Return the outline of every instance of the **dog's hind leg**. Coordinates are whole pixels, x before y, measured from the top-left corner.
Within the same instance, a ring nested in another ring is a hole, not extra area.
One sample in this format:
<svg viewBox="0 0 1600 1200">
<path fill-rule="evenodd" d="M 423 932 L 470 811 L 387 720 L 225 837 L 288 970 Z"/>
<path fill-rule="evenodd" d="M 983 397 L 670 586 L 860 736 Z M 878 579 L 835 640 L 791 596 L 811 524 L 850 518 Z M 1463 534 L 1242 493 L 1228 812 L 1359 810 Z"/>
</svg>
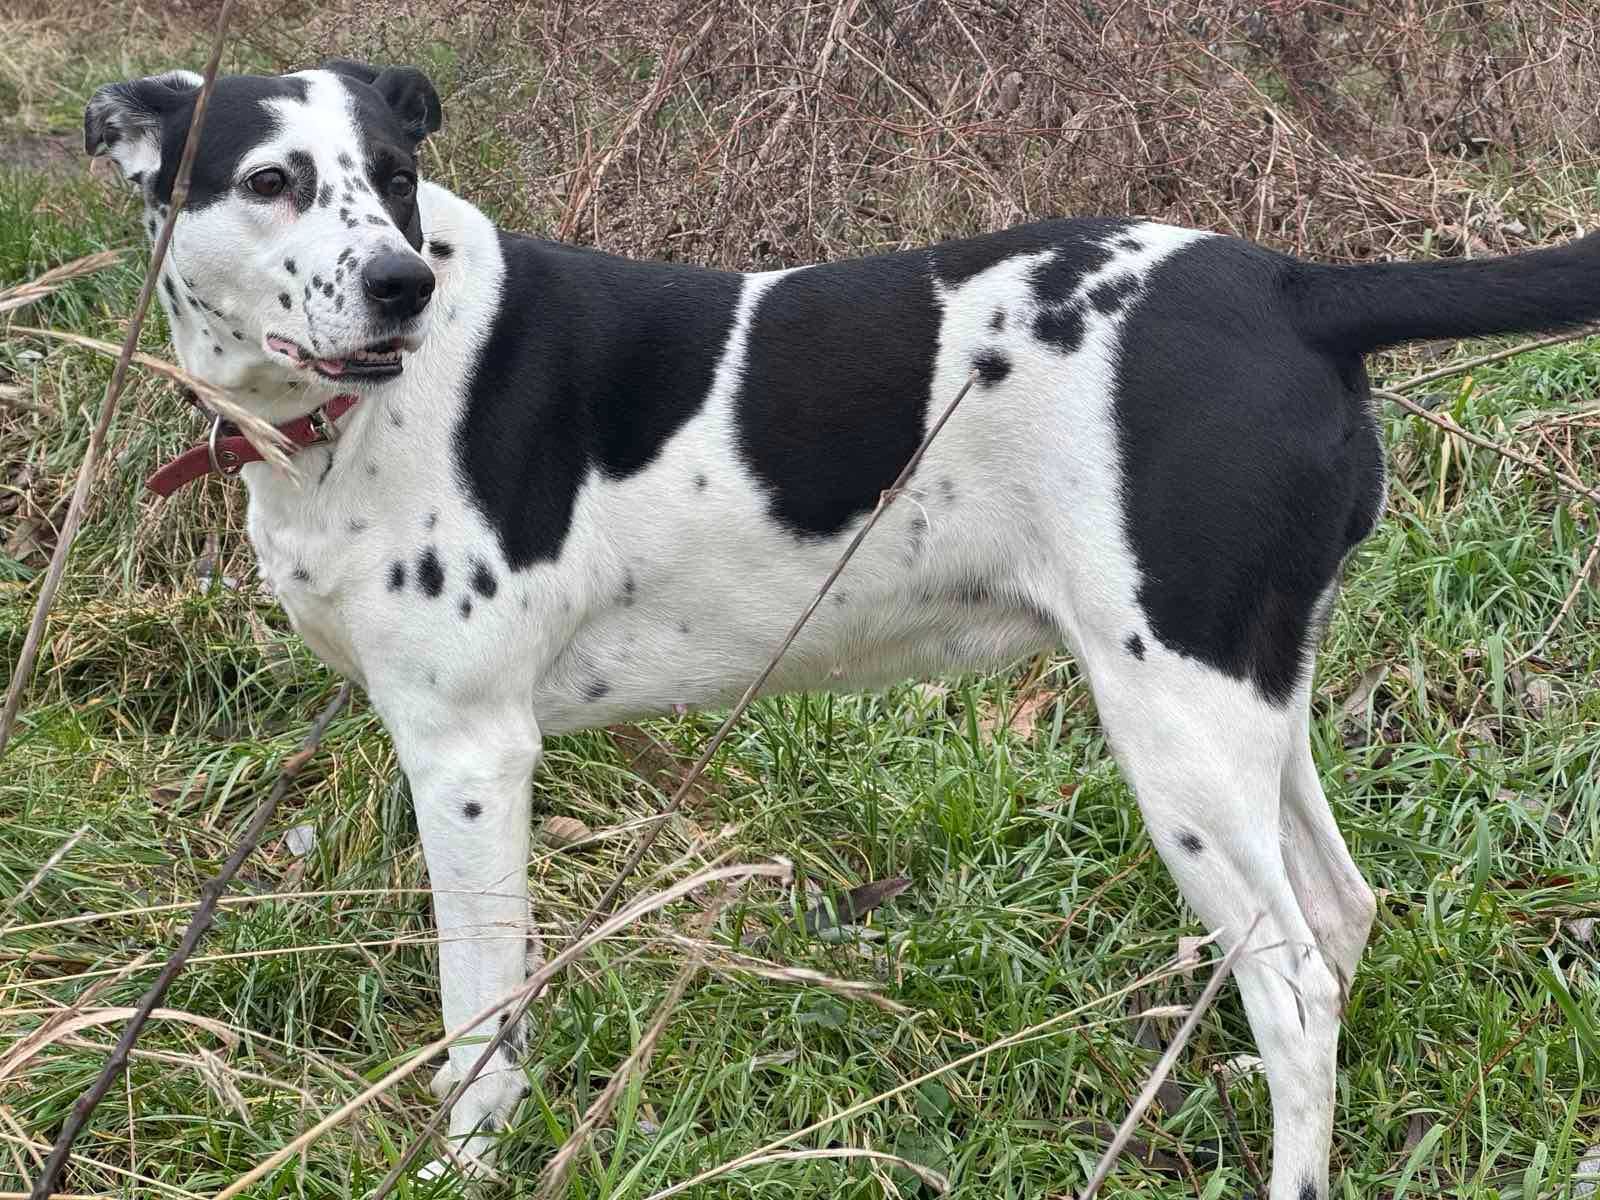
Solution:
<svg viewBox="0 0 1600 1200">
<path fill-rule="evenodd" d="M 1308 730 L 1303 727 L 1293 741 L 1284 767 L 1281 824 L 1283 853 L 1291 884 L 1323 955 L 1340 983 L 1342 1003 L 1346 1001 L 1376 913 L 1376 898 L 1350 854 L 1330 809 L 1311 753 Z M 1301 711 L 1309 717 L 1309 694 L 1301 703 Z"/>
<path fill-rule="evenodd" d="M 473 1015 L 515 990 L 525 980 L 528 924 L 527 875 L 531 776 L 540 755 L 540 737 L 532 714 L 501 706 L 438 712 L 420 729 L 386 718 L 409 780 L 431 886 L 437 927 L 444 1025 L 450 1033 L 469 1027 L 468 1036 L 449 1050 L 449 1062 L 434 1083 L 441 1095 L 463 1077 L 499 1025 L 495 1017 L 473 1025 Z M 495 1132 L 505 1123 L 525 1089 L 519 1063 L 524 1041 L 516 1035 L 456 1102 L 449 1119 L 450 1149 L 469 1167 L 489 1159 Z M 445 1167 L 437 1162 L 425 1170 L 430 1177 Z"/>
<path fill-rule="evenodd" d="M 1090 638 L 1080 649 L 1114 752 L 1134 789 L 1152 839 L 1186 899 L 1207 929 L 1220 932 L 1223 946 L 1232 947 L 1258 922 L 1234 971 L 1270 1085 L 1275 1134 L 1270 1200 L 1326 1200 L 1341 989 L 1298 898 L 1281 845 L 1280 795 L 1286 771 L 1304 744 L 1304 717 L 1296 700 L 1283 707 L 1261 698 L 1252 685 L 1153 645 L 1137 657 L 1112 638 Z"/>
</svg>

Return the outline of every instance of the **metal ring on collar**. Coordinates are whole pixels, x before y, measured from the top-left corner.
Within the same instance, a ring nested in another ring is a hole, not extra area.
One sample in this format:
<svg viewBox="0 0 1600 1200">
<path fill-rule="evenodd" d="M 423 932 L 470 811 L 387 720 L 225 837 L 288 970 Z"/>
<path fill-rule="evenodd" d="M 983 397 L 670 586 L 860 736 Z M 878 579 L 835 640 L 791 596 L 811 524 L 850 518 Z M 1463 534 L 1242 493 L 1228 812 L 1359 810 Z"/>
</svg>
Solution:
<svg viewBox="0 0 1600 1200">
<path fill-rule="evenodd" d="M 235 475 L 240 468 L 237 456 L 234 452 L 225 450 L 218 452 L 218 441 L 223 421 L 222 416 L 215 416 L 208 435 L 207 446 L 210 465 L 213 471 L 224 476 Z"/>
</svg>

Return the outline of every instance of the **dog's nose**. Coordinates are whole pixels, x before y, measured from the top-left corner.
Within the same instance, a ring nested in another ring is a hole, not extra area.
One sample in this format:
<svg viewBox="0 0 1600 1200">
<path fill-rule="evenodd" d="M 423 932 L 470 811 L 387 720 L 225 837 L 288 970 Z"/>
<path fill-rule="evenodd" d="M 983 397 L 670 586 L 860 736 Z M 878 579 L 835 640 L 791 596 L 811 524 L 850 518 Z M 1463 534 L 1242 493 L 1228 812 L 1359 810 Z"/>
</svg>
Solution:
<svg viewBox="0 0 1600 1200">
<path fill-rule="evenodd" d="M 366 263 L 362 272 L 362 281 L 365 292 L 385 318 L 400 320 L 415 317 L 425 309 L 435 285 L 434 275 L 425 262 L 416 256 L 393 252 L 379 253 Z"/>
</svg>

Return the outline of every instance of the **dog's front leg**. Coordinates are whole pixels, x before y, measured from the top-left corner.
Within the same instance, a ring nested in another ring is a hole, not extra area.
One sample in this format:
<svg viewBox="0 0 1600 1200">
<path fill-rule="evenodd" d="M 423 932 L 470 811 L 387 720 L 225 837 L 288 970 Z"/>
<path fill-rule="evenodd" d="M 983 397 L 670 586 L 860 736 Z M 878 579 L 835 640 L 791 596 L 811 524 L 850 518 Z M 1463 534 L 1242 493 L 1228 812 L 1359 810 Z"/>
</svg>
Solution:
<svg viewBox="0 0 1600 1200">
<path fill-rule="evenodd" d="M 447 717 L 448 727 L 429 721 L 425 728 L 390 727 L 410 785 L 432 890 L 438 937 L 444 1024 L 450 1033 L 471 1026 L 463 1042 L 455 1044 L 433 1087 L 441 1096 L 463 1077 L 498 1027 L 498 1016 L 472 1026 L 474 1016 L 524 983 L 528 919 L 527 880 L 530 780 L 540 755 L 540 736 L 532 712 L 497 709 Z M 449 1122 L 451 1149 L 468 1166 L 489 1160 L 494 1133 L 505 1123 L 525 1089 L 518 1061 L 524 1042 L 514 1035 L 455 1104 Z M 444 1167 L 436 1162 L 427 1169 L 433 1175 Z"/>
</svg>

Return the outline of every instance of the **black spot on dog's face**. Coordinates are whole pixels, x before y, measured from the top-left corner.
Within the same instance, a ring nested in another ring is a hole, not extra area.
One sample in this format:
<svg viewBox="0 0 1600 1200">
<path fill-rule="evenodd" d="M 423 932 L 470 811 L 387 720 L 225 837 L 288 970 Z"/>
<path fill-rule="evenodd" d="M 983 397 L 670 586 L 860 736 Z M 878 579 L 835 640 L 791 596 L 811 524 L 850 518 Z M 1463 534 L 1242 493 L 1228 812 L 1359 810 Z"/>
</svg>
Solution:
<svg viewBox="0 0 1600 1200">
<path fill-rule="evenodd" d="M 448 258 L 455 252 L 452 244 L 442 239 L 435 238 L 429 241 L 428 247 L 432 254 L 440 258 Z"/>
<path fill-rule="evenodd" d="M 636 587 L 636 581 L 631 572 L 626 572 L 623 581 L 620 602 L 623 607 L 631 607 L 635 601 Z"/>
<path fill-rule="evenodd" d="M 437 524 L 439 514 L 437 510 L 431 510 L 425 517 L 423 521 L 423 527 L 427 530 L 433 530 Z"/>
<path fill-rule="evenodd" d="M 1179 834 L 1177 840 L 1180 847 L 1191 856 L 1198 855 L 1204 851 L 1204 845 L 1200 838 L 1191 831 L 1185 830 Z"/>
<path fill-rule="evenodd" d="M 244 341 L 244 336 L 242 332 L 238 330 L 232 330 L 231 333 L 233 338 L 238 341 Z"/>
<path fill-rule="evenodd" d="M 355 164 L 350 155 L 346 152 L 341 151 L 337 157 L 338 165 L 348 170 L 353 168 Z"/>
<path fill-rule="evenodd" d="M 334 290 L 332 283 L 327 283 L 323 285 L 322 291 L 325 298 L 331 298 L 333 294 Z"/>
<path fill-rule="evenodd" d="M 468 619 L 472 615 L 473 607 L 470 599 L 463 597 L 459 603 L 459 608 L 460 614 L 463 619 Z"/>
<path fill-rule="evenodd" d="M 292 303 L 290 296 L 286 291 L 278 294 L 278 300 L 282 308 L 287 311 L 291 309 Z"/>
<path fill-rule="evenodd" d="M 222 346 L 214 344 L 212 348 L 215 355 L 221 355 L 223 352 Z"/>
<path fill-rule="evenodd" d="M 164 289 L 168 296 L 175 310 L 180 302 L 175 286 L 170 276 L 164 276 L 163 281 Z"/>
<path fill-rule="evenodd" d="M 347 531 L 352 534 L 360 534 L 366 531 L 368 527 L 368 523 L 365 519 L 353 518 L 347 522 Z"/>
<path fill-rule="evenodd" d="M 365 473 L 370 478 L 376 478 L 379 474 L 379 467 L 375 462 L 369 461 L 365 465 Z"/>
<path fill-rule="evenodd" d="M 1088 293 L 1089 300 L 1102 315 L 1113 315 L 1122 309 L 1138 289 L 1139 285 L 1137 278 L 1131 275 L 1121 275 L 1094 286 Z"/>
<path fill-rule="evenodd" d="M 679 621 L 676 626 L 678 634 L 685 636 L 689 635 L 691 628 L 687 621 Z"/>
<path fill-rule="evenodd" d="M 584 685 L 582 692 L 583 701 L 591 703 L 597 701 L 605 697 L 611 690 L 609 684 L 602 680 L 596 679 Z"/>
<path fill-rule="evenodd" d="M 702 473 L 697 473 L 694 477 L 693 482 L 696 490 L 704 490 L 708 482 L 707 477 Z"/>
<path fill-rule="evenodd" d="M 1009 358 L 994 348 L 987 348 L 979 352 L 973 359 L 973 366 L 977 370 L 980 381 L 987 386 L 992 386 L 1001 382 L 1011 373 L 1012 365 Z"/>
<path fill-rule="evenodd" d="M 307 568 L 304 565 L 298 564 L 292 569 L 292 577 L 295 581 L 302 582 L 309 582 L 311 577 Z"/>
<path fill-rule="evenodd" d="M 997 308 L 992 315 L 989 322 L 989 329 L 996 332 L 1000 332 L 1005 328 L 1007 317 L 1006 309 L 1001 308 Z"/>
<path fill-rule="evenodd" d="M 285 258 L 283 262 L 284 269 L 292 276 L 298 272 L 294 258 Z"/>
<path fill-rule="evenodd" d="M 1127 652 L 1139 661 L 1143 661 L 1145 656 L 1145 646 L 1139 633 L 1132 633 L 1125 639 L 1124 646 Z"/>
<path fill-rule="evenodd" d="M 474 801 L 468 801 L 463 806 L 462 812 L 465 817 L 470 820 L 478 818 L 482 813 L 482 808 L 480 804 Z"/>
<path fill-rule="evenodd" d="M 417 576 L 419 584 L 427 596 L 437 598 L 443 590 L 445 575 L 434 547 L 430 546 L 425 548 L 419 558 L 417 566 Z"/>
<path fill-rule="evenodd" d="M 365 215 L 365 220 L 369 225 L 381 227 L 389 225 L 390 222 L 374 214 L 369 214 Z"/>
<path fill-rule="evenodd" d="M 393 427 L 399 429 L 404 427 L 404 419 L 402 414 L 392 406 L 386 407 L 386 413 L 389 424 Z"/>
<path fill-rule="evenodd" d="M 341 267 L 349 261 L 353 255 L 353 248 L 346 246 L 340 253 L 336 261 L 336 266 Z"/>
<path fill-rule="evenodd" d="M 484 598 L 492 598 L 497 592 L 497 582 L 494 576 L 483 562 L 474 561 L 471 582 L 474 591 Z"/>
<path fill-rule="evenodd" d="M 396 560 L 391 565 L 388 577 L 388 590 L 395 592 L 403 590 L 406 580 L 406 568 L 403 562 Z"/>
</svg>

